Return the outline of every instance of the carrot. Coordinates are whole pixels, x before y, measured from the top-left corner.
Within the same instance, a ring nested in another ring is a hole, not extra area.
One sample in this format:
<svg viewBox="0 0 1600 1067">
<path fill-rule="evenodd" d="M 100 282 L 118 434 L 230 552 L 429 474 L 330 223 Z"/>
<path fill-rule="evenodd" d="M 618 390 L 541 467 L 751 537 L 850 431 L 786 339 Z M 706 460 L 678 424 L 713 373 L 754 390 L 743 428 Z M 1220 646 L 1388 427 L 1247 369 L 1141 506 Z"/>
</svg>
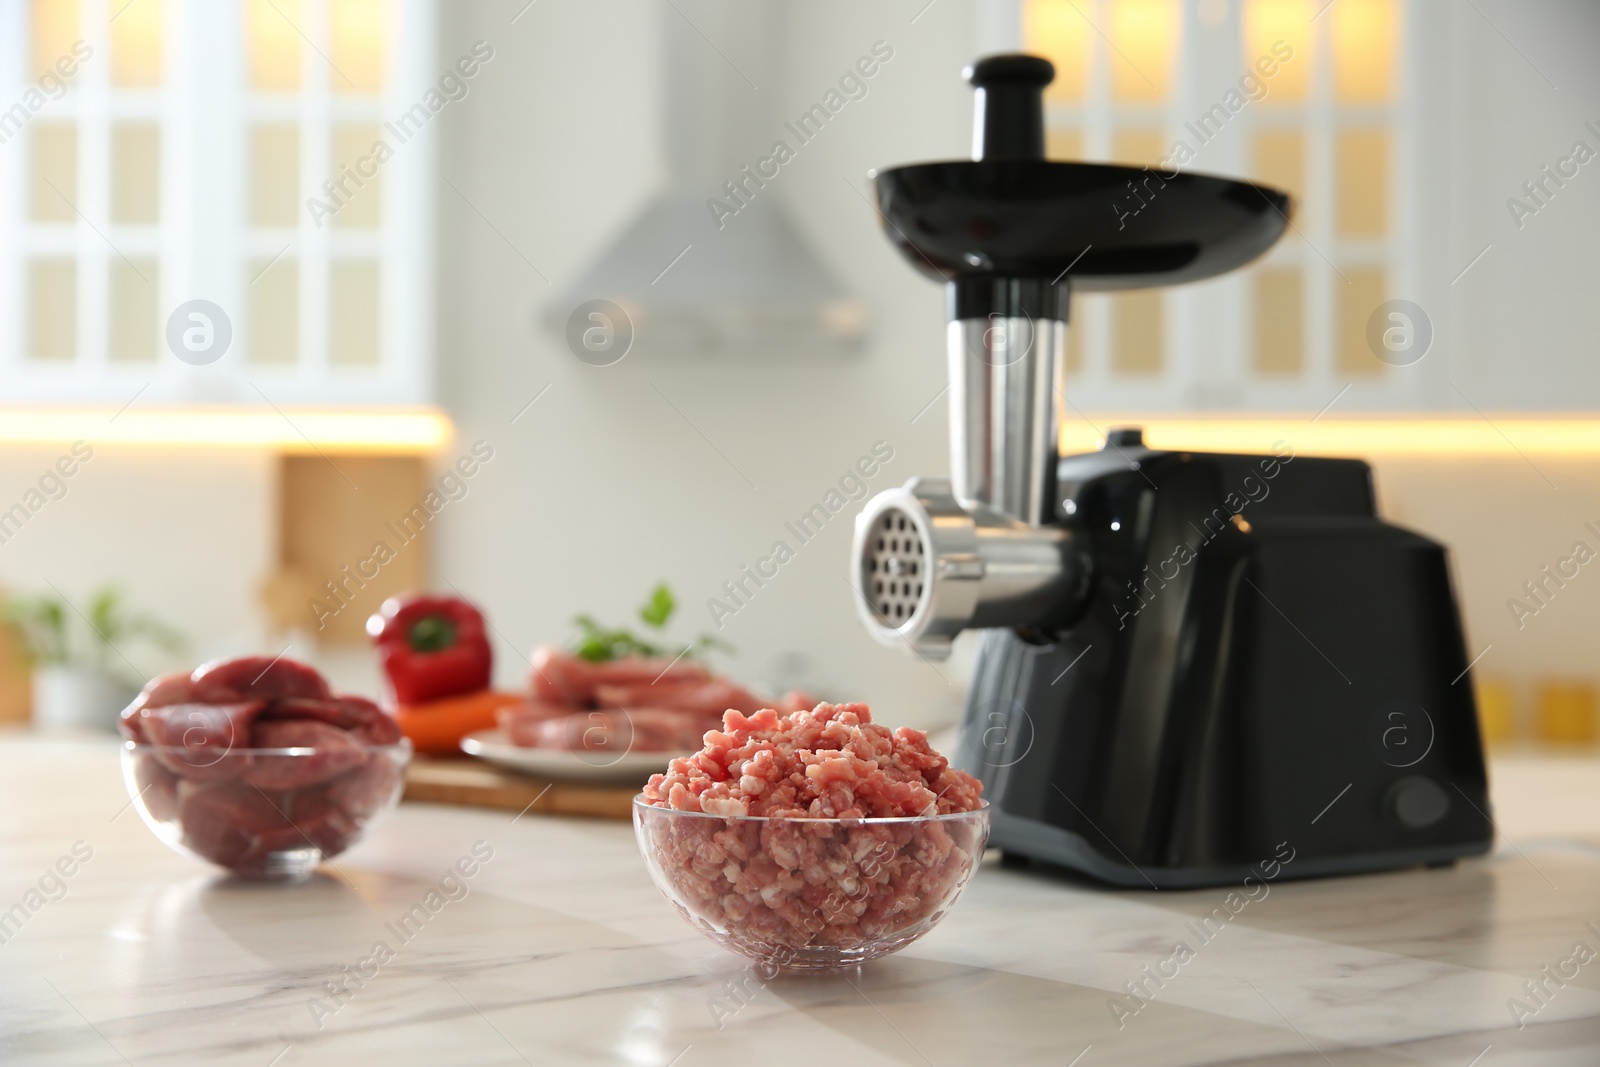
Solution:
<svg viewBox="0 0 1600 1067">
<path fill-rule="evenodd" d="M 529 698 L 525 694 L 488 690 L 411 705 L 401 705 L 395 709 L 395 718 L 405 736 L 410 738 L 417 753 L 431 755 L 450 755 L 459 753 L 459 741 L 470 732 L 496 727 L 498 710 L 524 702 Z"/>
</svg>

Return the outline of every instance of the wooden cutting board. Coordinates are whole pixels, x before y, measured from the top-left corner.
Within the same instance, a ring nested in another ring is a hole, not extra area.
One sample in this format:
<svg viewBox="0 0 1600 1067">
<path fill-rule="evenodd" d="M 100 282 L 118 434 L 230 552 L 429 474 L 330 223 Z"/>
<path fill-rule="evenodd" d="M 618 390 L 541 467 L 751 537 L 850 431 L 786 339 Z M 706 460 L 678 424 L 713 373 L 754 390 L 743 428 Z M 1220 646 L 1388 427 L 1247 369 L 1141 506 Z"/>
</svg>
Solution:
<svg viewBox="0 0 1600 1067">
<path fill-rule="evenodd" d="M 552 780 L 496 767 L 484 761 L 468 758 L 414 758 L 407 770 L 403 801 L 442 803 L 530 813 L 538 812 L 631 820 L 631 803 L 644 783 L 634 786 L 600 785 Z"/>
</svg>

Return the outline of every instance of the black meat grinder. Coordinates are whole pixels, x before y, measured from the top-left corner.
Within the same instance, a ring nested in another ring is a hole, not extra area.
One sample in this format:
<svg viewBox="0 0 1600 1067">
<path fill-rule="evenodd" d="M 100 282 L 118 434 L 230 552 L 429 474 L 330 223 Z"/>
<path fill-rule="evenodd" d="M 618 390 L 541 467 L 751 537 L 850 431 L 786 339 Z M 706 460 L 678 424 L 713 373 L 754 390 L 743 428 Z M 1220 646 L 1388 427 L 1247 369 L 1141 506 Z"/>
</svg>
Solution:
<svg viewBox="0 0 1600 1067">
<path fill-rule="evenodd" d="M 1270 188 L 1206 175 L 1044 160 L 1042 92 L 1055 73 L 1049 61 L 1023 54 L 985 57 L 965 73 L 977 92 L 973 160 L 904 165 L 872 174 L 884 229 L 913 266 L 947 286 L 951 477 L 916 479 L 872 498 L 856 521 L 851 573 L 861 620 L 876 640 L 933 660 L 945 657 L 962 629 L 982 630 L 955 763 L 982 779 L 994 818 L 991 842 L 1011 858 L 1048 861 L 1122 887 L 1178 888 L 1237 883 L 1247 877 L 1307 877 L 1447 862 L 1488 851 L 1492 838 L 1485 769 L 1464 641 L 1445 547 L 1378 518 L 1370 469 L 1362 460 L 1299 456 L 1287 440 L 1263 456 L 1151 450 L 1136 429 L 1111 429 L 1098 452 L 1058 457 L 1068 294 L 1149 287 L 1207 279 L 1263 254 L 1289 225 L 1290 197 Z"/>
</svg>

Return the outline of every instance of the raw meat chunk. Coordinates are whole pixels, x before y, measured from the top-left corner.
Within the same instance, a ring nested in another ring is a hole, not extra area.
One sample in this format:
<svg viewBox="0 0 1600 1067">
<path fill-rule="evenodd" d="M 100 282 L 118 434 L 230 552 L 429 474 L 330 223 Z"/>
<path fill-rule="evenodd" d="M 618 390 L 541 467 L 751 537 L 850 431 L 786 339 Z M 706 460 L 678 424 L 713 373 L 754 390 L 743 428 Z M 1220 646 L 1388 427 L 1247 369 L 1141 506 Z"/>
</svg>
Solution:
<svg viewBox="0 0 1600 1067">
<path fill-rule="evenodd" d="M 182 781 L 178 791 L 178 817 L 183 830 L 183 844 L 199 855 L 229 869 L 249 871 L 260 867 L 271 852 L 308 847 L 309 841 L 271 799 L 257 788 L 242 783 Z"/>
<path fill-rule="evenodd" d="M 721 724 L 723 713 L 731 709 L 751 714 L 771 704 L 728 679 L 713 676 L 702 664 L 630 658 L 598 663 L 587 662 L 560 650 L 546 647 L 535 651 L 531 679 L 534 700 L 500 713 L 500 725 L 514 744 L 531 747 L 597 751 L 682 752 L 698 747 L 705 732 Z M 777 705 L 784 710 L 798 710 L 816 703 L 802 694 L 790 693 Z M 556 719 L 566 719 L 560 726 L 551 724 Z"/>
<path fill-rule="evenodd" d="M 228 703 L 255 698 L 280 698 L 301 697 L 315 699 L 327 699 L 332 695 L 328 684 L 316 670 L 296 661 L 280 657 L 249 656 L 204 664 L 190 675 L 195 699 L 209 703 Z"/>
<path fill-rule="evenodd" d="M 271 749 L 310 748 L 316 750 L 308 755 L 283 755 L 255 754 L 251 766 L 243 776 L 244 780 L 265 790 L 287 790 L 317 784 L 364 763 L 367 758 L 364 746 L 347 731 L 321 722 L 303 720 L 259 721 L 253 730 L 252 743 L 254 747 Z"/>
<path fill-rule="evenodd" d="M 513 723 L 512 743 L 535 747 L 604 753 L 684 751 L 698 746 L 706 731 L 715 727 L 718 721 L 715 716 L 691 715 L 672 710 L 647 708 L 630 711 L 613 709 L 579 712 L 527 723 Z"/>
<path fill-rule="evenodd" d="M 703 666 L 685 659 L 677 662 L 632 658 L 596 663 L 581 659 L 556 648 L 541 647 L 533 653 L 530 684 L 536 699 L 580 708 L 594 703 L 598 685 L 620 686 L 647 685 L 658 680 L 665 682 L 702 682 L 710 679 L 710 674 Z"/>
</svg>

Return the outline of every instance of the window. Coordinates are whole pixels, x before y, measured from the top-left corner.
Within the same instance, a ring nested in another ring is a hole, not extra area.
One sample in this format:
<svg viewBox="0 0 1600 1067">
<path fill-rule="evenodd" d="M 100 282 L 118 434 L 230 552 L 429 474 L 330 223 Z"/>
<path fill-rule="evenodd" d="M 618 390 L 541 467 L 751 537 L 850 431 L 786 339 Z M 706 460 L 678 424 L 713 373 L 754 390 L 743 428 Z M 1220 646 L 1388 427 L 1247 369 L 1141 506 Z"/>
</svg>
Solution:
<svg viewBox="0 0 1600 1067">
<path fill-rule="evenodd" d="M 0 244 L 0 398 L 124 402 L 138 391 L 144 399 L 262 402 L 417 403 L 431 399 L 427 354 L 431 303 L 429 178 L 434 130 L 412 120 L 402 141 L 384 123 L 412 111 L 436 79 L 429 0 L 20 0 L 0 7 L 0 38 L 27 42 L 23 49 L 0 49 L 0 228 L 17 236 Z M 194 299 L 220 307 L 230 347 L 215 363 L 172 358 L 168 330 L 191 325 L 179 308 Z"/>
<path fill-rule="evenodd" d="M 1247 270 L 1209 282 L 1166 290 L 1077 297 L 1067 369 L 1079 394 L 1092 406 L 1196 406 L 1225 407 L 1321 405 L 1347 383 L 1375 398 L 1398 374 L 1368 349 L 1367 320 L 1381 302 L 1402 295 L 1399 282 L 1414 275 L 1416 257 L 1396 221 L 1423 206 L 1395 202 L 1407 139 L 1413 127 L 1399 65 L 1404 25 L 1421 17 L 1403 0 L 1224 0 L 1022 0 L 1021 47 L 1051 58 L 1058 74 L 1046 97 L 1047 151 L 1051 159 L 1080 159 L 1238 175 L 1286 189 L 1297 199 L 1294 226 L 1268 255 Z"/>
<path fill-rule="evenodd" d="M 1257 373 L 1290 381 L 1315 377 L 1346 382 L 1380 378 L 1390 369 L 1367 347 L 1366 322 L 1373 310 L 1388 298 L 1396 243 L 1392 238 L 1390 198 L 1394 171 L 1391 146 L 1397 131 L 1394 92 L 1398 19 L 1397 0 L 1358 0 L 1334 5 L 1321 15 L 1312 0 L 1245 0 L 1242 15 L 1242 42 L 1247 55 L 1273 55 L 1273 48 L 1292 50 L 1252 119 L 1249 175 L 1293 192 L 1299 206 L 1296 228 L 1253 274 L 1251 301 L 1252 367 Z"/>
</svg>

